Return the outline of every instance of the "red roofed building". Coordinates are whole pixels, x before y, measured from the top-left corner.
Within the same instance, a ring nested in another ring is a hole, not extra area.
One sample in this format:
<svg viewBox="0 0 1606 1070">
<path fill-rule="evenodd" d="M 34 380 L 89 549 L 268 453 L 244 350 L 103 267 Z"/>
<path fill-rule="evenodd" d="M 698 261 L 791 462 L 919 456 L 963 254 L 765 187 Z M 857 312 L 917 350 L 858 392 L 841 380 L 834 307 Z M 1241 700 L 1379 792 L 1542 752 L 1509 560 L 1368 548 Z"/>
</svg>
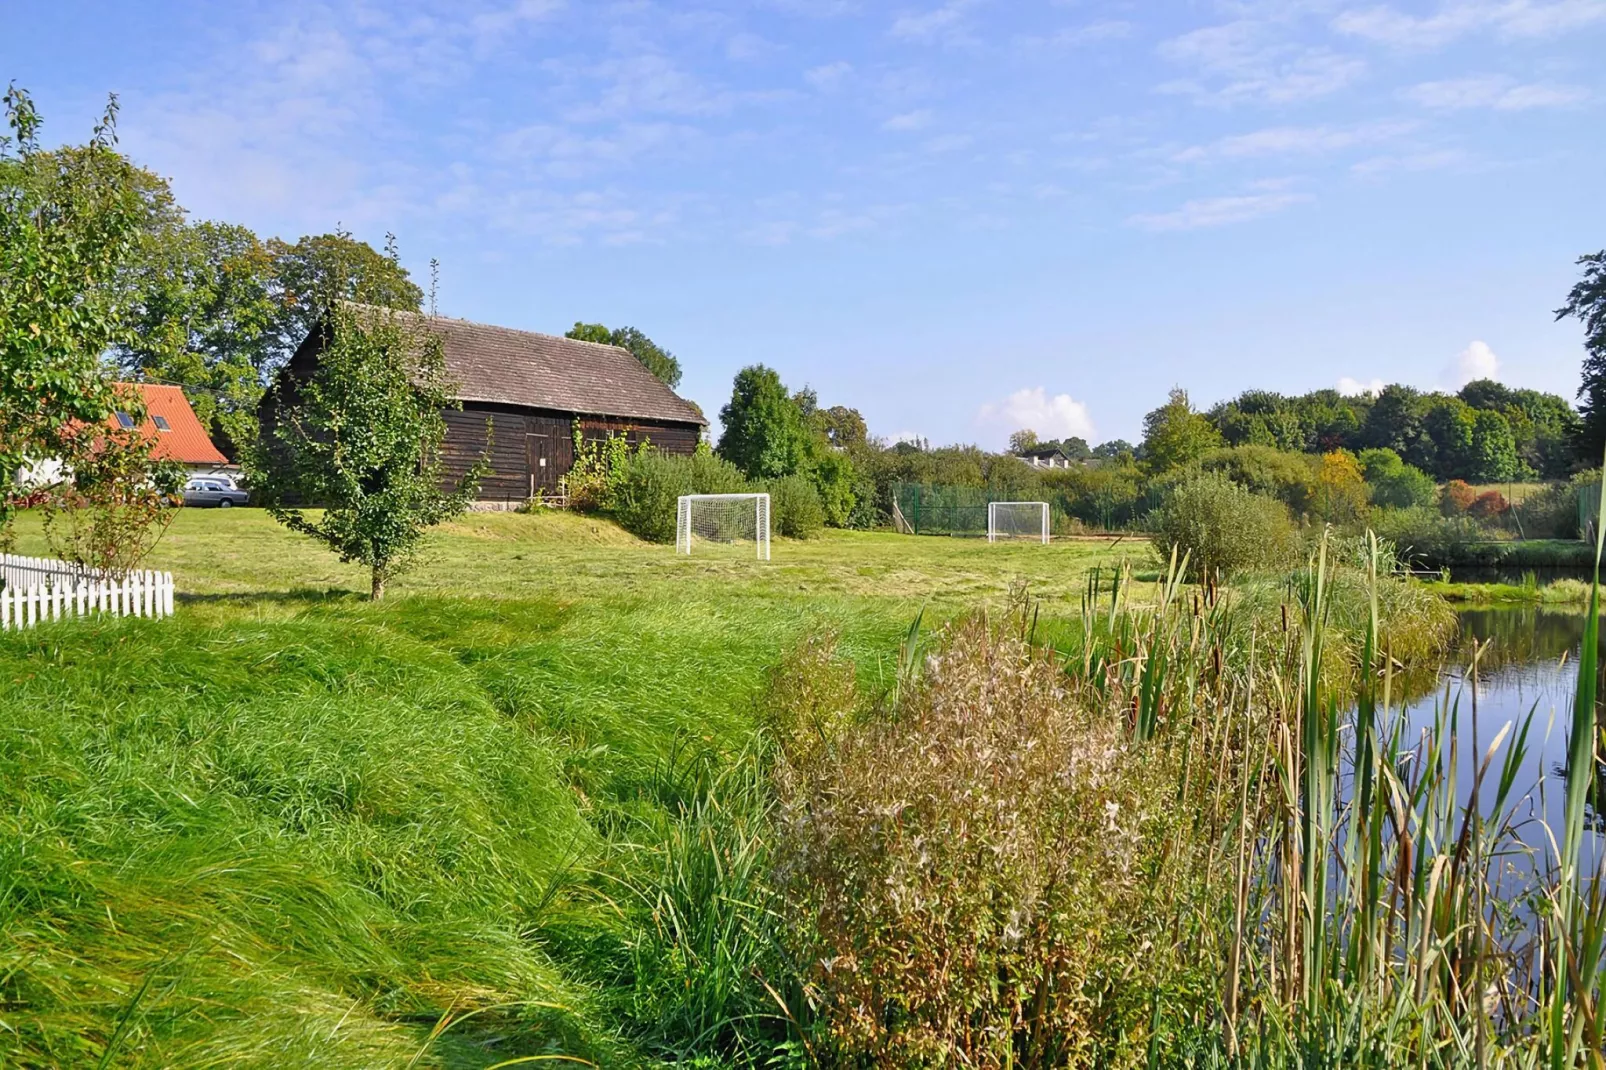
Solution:
<svg viewBox="0 0 1606 1070">
<path fill-rule="evenodd" d="M 121 385 L 138 387 L 148 414 L 140 426 L 143 437 L 156 443 L 152 453 L 159 459 L 177 461 L 195 474 L 209 474 L 226 470 L 233 467 L 213 443 L 180 387 L 146 383 Z M 115 427 L 134 428 L 134 418 L 127 413 L 117 412 L 109 421 Z"/>
<path fill-rule="evenodd" d="M 191 476 L 201 475 L 224 478 L 231 483 L 238 469 L 216 448 L 180 387 L 145 383 L 120 383 L 118 389 L 138 389 L 147 412 L 139 426 L 143 437 L 155 443 L 153 453 L 159 459 L 175 461 L 184 466 Z M 64 467 L 60 460 L 51 458 L 35 462 L 18 471 L 15 478 L 20 485 L 42 487 L 62 479 Z M 107 419 L 108 426 L 132 429 L 136 426 L 134 417 L 130 413 L 119 411 Z"/>
</svg>

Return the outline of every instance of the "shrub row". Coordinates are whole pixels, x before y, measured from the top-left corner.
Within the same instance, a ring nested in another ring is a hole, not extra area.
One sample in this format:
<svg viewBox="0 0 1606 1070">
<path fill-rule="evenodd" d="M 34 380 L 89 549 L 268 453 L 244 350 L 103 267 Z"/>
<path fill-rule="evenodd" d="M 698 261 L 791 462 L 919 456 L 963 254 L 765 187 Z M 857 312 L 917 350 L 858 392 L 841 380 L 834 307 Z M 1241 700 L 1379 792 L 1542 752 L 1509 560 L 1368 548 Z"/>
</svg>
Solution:
<svg viewBox="0 0 1606 1070">
<path fill-rule="evenodd" d="M 751 483 L 736 466 L 703 448 L 689 457 L 668 455 L 647 448 L 633 454 L 622 463 L 610 509 L 621 526 L 641 538 L 656 542 L 672 542 L 675 536 L 678 498 L 686 494 L 768 492 L 771 496 L 771 533 L 802 539 L 817 537 L 825 525 L 825 508 L 813 483 L 803 476 L 790 476 L 768 483 Z"/>
</svg>

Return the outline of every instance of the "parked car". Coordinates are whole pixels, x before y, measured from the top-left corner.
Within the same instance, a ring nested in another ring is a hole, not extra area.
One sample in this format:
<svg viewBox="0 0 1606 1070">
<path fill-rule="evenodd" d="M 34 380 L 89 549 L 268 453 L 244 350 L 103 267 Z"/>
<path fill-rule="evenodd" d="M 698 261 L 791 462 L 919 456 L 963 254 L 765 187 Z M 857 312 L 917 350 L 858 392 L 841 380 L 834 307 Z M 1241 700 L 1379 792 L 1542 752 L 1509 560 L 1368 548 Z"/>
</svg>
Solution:
<svg viewBox="0 0 1606 1070">
<path fill-rule="evenodd" d="M 183 492 L 183 501 L 186 506 L 216 506 L 222 509 L 245 504 L 249 498 L 247 492 L 237 488 L 222 480 L 209 478 L 191 478 L 185 485 Z"/>
</svg>

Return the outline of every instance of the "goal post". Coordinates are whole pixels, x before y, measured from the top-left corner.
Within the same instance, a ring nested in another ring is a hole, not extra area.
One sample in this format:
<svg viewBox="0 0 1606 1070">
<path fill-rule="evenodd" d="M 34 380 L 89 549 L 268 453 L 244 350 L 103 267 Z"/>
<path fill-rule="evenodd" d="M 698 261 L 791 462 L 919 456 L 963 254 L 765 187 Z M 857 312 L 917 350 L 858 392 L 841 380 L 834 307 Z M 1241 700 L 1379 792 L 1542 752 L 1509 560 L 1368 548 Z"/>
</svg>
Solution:
<svg viewBox="0 0 1606 1070">
<path fill-rule="evenodd" d="M 692 554 L 694 544 L 717 544 L 739 546 L 750 541 L 754 544 L 756 560 L 770 561 L 770 495 L 766 493 L 684 494 L 678 498 L 676 530 L 676 553 Z"/>
<path fill-rule="evenodd" d="M 988 541 L 1024 539 L 1045 544 L 1050 543 L 1050 515 L 1048 502 L 991 502 L 988 506 Z"/>
</svg>

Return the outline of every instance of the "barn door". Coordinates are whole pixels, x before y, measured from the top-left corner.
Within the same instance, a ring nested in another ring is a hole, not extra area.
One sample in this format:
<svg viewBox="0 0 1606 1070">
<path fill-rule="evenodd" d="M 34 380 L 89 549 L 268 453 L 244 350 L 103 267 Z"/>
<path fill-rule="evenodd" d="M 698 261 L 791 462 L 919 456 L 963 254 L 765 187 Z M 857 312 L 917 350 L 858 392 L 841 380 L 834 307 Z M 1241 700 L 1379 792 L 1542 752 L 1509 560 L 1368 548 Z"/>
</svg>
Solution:
<svg viewBox="0 0 1606 1070">
<path fill-rule="evenodd" d="M 531 483 L 531 494 L 538 490 L 551 494 L 557 491 L 557 474 L 552 453 L 550 436 L 545 434 L 527 433 L 525 437 L 528 470 Z"/>
</svg>

